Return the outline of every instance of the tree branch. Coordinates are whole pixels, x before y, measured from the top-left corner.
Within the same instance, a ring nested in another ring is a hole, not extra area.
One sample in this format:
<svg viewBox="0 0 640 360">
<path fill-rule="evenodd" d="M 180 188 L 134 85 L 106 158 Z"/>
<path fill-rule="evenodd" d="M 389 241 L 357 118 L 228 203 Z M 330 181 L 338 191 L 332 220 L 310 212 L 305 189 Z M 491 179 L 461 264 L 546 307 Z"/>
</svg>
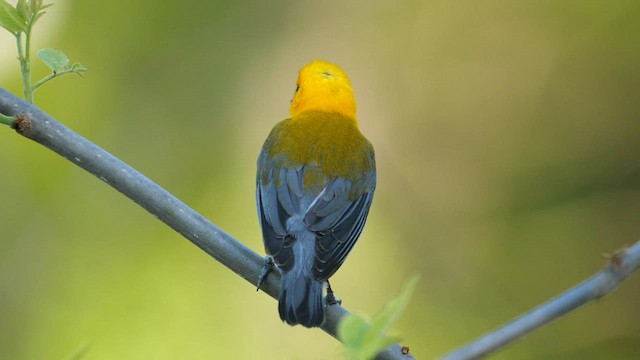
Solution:
<svg viewBox="0 0 640 360">
<path fill-rule="evenodd" d="M 443 356 L 440 360 L 458 360 L 475 359 L 489 354 L 503 347 L 509 343 L 542 326 L 547 323 L 564 315 L 591 301 L 599 299 L 611 293 L 624 280 L 633 272 L 640 268 L 640 240 L 630 248 L 621 250 L 611 255 L 608 266 L 587 280 L 571 289 L 490 333 L 486 334 L 469 344 Z"/>
<path fill-rule="evenodd" d="M 33 105 L 18 98 L 0 87 L 0 113 L 17 117 L 12 127 L 20 134 L 43 145 L 59 154 L 80 167 L 91 173 L 135 202 L 244 279 L 255 285 L 263 265 L 263 258 L 209 221 L 165 190 L 131 167 L 91 142 L 66 127 Z M 350 312 L 338 305 L 332 305 L 327 308 L 326 320 L 321 329 L 336 338 L 337 323 Z M 278 295 L 280 276 L 278 272 L 274 270 L 260 288 L 275 299 Z M 400 344 L 395 344 L 376 355 L 376 359 L 414 359 L 410 354 L 403 355 Z"/>
</svg>

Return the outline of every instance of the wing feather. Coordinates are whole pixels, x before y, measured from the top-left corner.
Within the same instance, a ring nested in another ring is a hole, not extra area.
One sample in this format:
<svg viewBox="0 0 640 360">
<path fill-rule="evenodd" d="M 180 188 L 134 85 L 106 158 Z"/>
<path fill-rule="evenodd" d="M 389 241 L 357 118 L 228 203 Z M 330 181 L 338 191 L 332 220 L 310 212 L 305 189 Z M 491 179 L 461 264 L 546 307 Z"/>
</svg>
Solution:
<svg viewBox="0 0 640 360">
<path fill-rule="evenodd" d="M 308 228 L 316 233 L 316 257 L 313 270 L 315 278 L 320 281 L 325 281 L 335 273 L 342 264 L 355 244 L 364 226 L 372 200 L 375 186 L 375 174 L 368 174 L 363 181 L 366 186 L 362 187 L 366 190 L 353 201 L 348 198 L 353 186 L 349 180 L 337 179 L 329 183 L 310 208 L 305 218 L 305 222 Z"/>
<path fill-rule="evenodd" d="M 258 160 L 257 195 L 258 210 L 266 249 L 281 270 L 288 271 L 292 268 L 295 260 L 292 248 L 295 238 L 287 231 L 287 222 L 293 215 L 303 215 L 305 227 L 316 234 L 316 252 L 313 267 L 313 274 L 316 280 L 325 281 L 338 270 L 355 244 L 364 227 L 372 201 L 376 183 L 375 169 L 353 182 L 340 177 L 328 180 L 316 195 L 303 187 L 305 176 L 309 171 L 314 178 L 319 170 L 316 166 L 300 166 L 291 169 L 284 166 L 282 157 L 268 159 L 263 151 Z"/>
</svg>

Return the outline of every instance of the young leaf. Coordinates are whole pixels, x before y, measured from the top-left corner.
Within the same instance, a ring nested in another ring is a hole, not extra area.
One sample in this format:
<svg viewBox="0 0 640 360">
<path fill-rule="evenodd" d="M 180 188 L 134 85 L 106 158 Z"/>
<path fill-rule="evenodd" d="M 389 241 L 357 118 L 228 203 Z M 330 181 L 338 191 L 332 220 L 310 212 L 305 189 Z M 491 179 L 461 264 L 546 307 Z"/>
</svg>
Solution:
<svg viewBox="0 0 640 360">
<path fill-rule="evenodd" d="M 77 62 L 72 65 L 72 69 L 75 71 L 83 72 L 88 70 L 85 66 Z"/>
<path fill-rule="evenodd" d="M 43 48 L 45 49 L 41 49 L 37 52 L 37 56 L 53 71 L 56 72 L 62 70 L 69 64 L 69 60 L 67 56 L 60 50 L 56 50 L 48 48 Z"/>
<path fill-rule="evenodd" d="M 389 301 L 381 312 L 375 315 L 372 321 L 374 330 L 378 332 L 386 332 L 402 313 L 408 304 L 413 293 L 415 287 L 420 276 L 414 276 L 407 281 L 399 294 L 394 298 Z"/>
<path fill-rule="evenodd" d="M 342 321 L 339 325 L 337 330 L 337 334 L 339 338 L 344 344 L 346 347 L 354 349 L 361 347 L 363 340 L 363 335 L 370 329 L 370 323 L 364 316 L 356 313 L 353 313 Z"/>
<path fill-rule="evenodd" d="M 39 18 L 45 14 L 46 12 L 43 10 L 45 9 L 53 5 L 54 4 L 44 4 L 43 5 L 42 0 L 30 0 L 28 3 L 29 19 L 31 19 L 31 25 L 35 24 Z"/>
<path fill-rule="evenodd" d="M 79 63 L 74 63 L 71 67 L 73 73 L 76 74 L 81 77 L 84 77 L 83 73 L 87 71 L 88 70 L 86 67 Z"/>
<path fill-rule="evenodd" d="M 19 14 L 25 19 L 26 19 L 29 17 L 27 1 L 25 0 L 18 0 L 17 5 L 16 3 L 16 8 Z"/>
<path fill-rule="evenodd" d="M 5 0 L 0 0 L 0 26 L 15 34 L 19 32 L 25 31 L 26 27 L 26 19 L 19 13 L 20 12 Z"/>
<path fill-rule="evenodd" d="M 393 324 L 405 309 L 410 299 L 418 279 L 416 275 L 408 281 L 398 295 L 387 303 L 382 311 L 378 314 L 370 321 L 363 316 L 355 313 L 348 316 L 339 323 L 337 331 L 338 337 L 343 343 L 346 349 L 347 358 L 355 360 L 371 359 L 381 350 L 392 344 L 395 340 L 386 333 Z"/>
<path fill-rule="evenodd" d="M 40 9 L 42 5 L 42 0 L 30 0 L 29 3 L 31 12 L 34 14 L 36 14 Z"/>
</svg>

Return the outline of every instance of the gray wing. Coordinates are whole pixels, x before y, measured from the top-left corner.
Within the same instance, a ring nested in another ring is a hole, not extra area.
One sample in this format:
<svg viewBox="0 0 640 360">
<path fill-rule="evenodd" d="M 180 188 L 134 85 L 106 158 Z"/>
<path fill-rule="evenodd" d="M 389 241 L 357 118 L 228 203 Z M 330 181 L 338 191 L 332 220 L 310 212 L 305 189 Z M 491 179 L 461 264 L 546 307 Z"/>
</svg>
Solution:
<svg viewBox="0 0 640 360">
<path fill-rule="evenodd" d="M 350 181 L 340 178 L 330 181 L 310 207 L 305 219 L 306 226 L 316 233 L 316 257 L 313 270 L 314 277 L 319 281 L 325 281 L 335 273 L 342 264 L 353 247 L 362 231 L 372 202 L 376 179 L 375 173 L 365 175 L 355 185 Z M 350 200 L 354 186 L 361 190 L 355 192 L 359 195 L 354 200 Z"/>
<path fill-rule="evenodd" d="M 282 271 L 288 271 L 293 267 L 294 261 L 292 246 L 295 238 L 287 232 L 287 220 L 293 215 L 304 214 L 304 224 L 308 229 L 316 234 L 316 252 L 313 271 L 314 278 L 319 281 L 325 281 L 338 270 L 355 244 L 364 226 L 372 200 L 376 181 L 375 172 L 367 174 L 355 182 L 339 178 L 328 181 L 317 196 L 303 193 L 303 182 L 305 171 L 318 171 L 315 167 L 300 166 L 290 169 L 283 166 L 280 158 L 269 160 L 263 152 L 259 157 L 256 196 L 266 252 L 273 257 L 275 262 Z"/>
<path fill-rule="evenodd" d="M 271 256 L 282 271 L 288 271 L 293 267 L 294 261 L 292 246 L 295 239 L 292 235 L 288 234 L 286 225 L 289 218 L 295 214 L 300 213 L 300 202 L 302 198 L 302 179 L 303 167 L 288 169 L 281 165 L 281 159 L 268 160 L 266 154 L 261 153 L 258 162 L 257 188 L 256 197 L 259 218 L 261 222 L 262 233 L 266 251 Z M 262 182 L 261 178 L 267 180 Z"/>
</svg>

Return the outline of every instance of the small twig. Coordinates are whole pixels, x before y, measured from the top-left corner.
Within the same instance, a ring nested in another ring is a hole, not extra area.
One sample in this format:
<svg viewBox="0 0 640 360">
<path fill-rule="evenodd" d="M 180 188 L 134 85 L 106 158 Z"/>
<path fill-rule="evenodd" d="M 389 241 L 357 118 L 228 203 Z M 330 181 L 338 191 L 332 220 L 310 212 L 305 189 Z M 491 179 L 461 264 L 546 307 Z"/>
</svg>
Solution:
<svg viewBox="0 0 640 360">
<path fill-rule="evenodd" d="M 640 268 L 640 240 L 630 248 L 621 250 L 610 256 L 609 265 L 589 279 L 555 298 L 543 304 L 509 323 L 442 357 L 441 360 L 459 360 L 476 359 L 489 354 L 503 347 L 507 344 L 559 317 L 591 301 L 599 299 L 611 293 L 624 280 L 633 272 Z"/>
<path fill-rule="evenodd" d="M 69 69 L 65 69 L 53 72 L 41 79 L 32 86 L 32 92 L 34 92 L 41 86 L 47 82 L 57 77 L 70 73 L 74 73 L 77 71 L 76 70 L 72 68 L 67 68 Z"/>
<path fill-rule="evenodd" d="M 229 235 L 168 192 L 128 165 L 60 123 L 33 105 L 0 88 L 0 113 L 17 116 L 12 126 L 18 133 L 43 145 L 61 155 L 80 167 L 86 170 L 125 195 L 196 245 L 208 254 L 249 282 L 252 286 L 256 284 L 264 262 L 262 257 Z M 337 323 L 350 312 L 338 305 L 332 305 L 327 308 L 326 320 L 321 329 L 336 338 Z M 397 343 L 377 354 L 376 359 L 414 359 L 410 354 L 402 354 L 402 347 Z M 276 299 L 278 295 L 280 275 L 274 271 L 264 282 L 260 289 Z"/>
</svg>

